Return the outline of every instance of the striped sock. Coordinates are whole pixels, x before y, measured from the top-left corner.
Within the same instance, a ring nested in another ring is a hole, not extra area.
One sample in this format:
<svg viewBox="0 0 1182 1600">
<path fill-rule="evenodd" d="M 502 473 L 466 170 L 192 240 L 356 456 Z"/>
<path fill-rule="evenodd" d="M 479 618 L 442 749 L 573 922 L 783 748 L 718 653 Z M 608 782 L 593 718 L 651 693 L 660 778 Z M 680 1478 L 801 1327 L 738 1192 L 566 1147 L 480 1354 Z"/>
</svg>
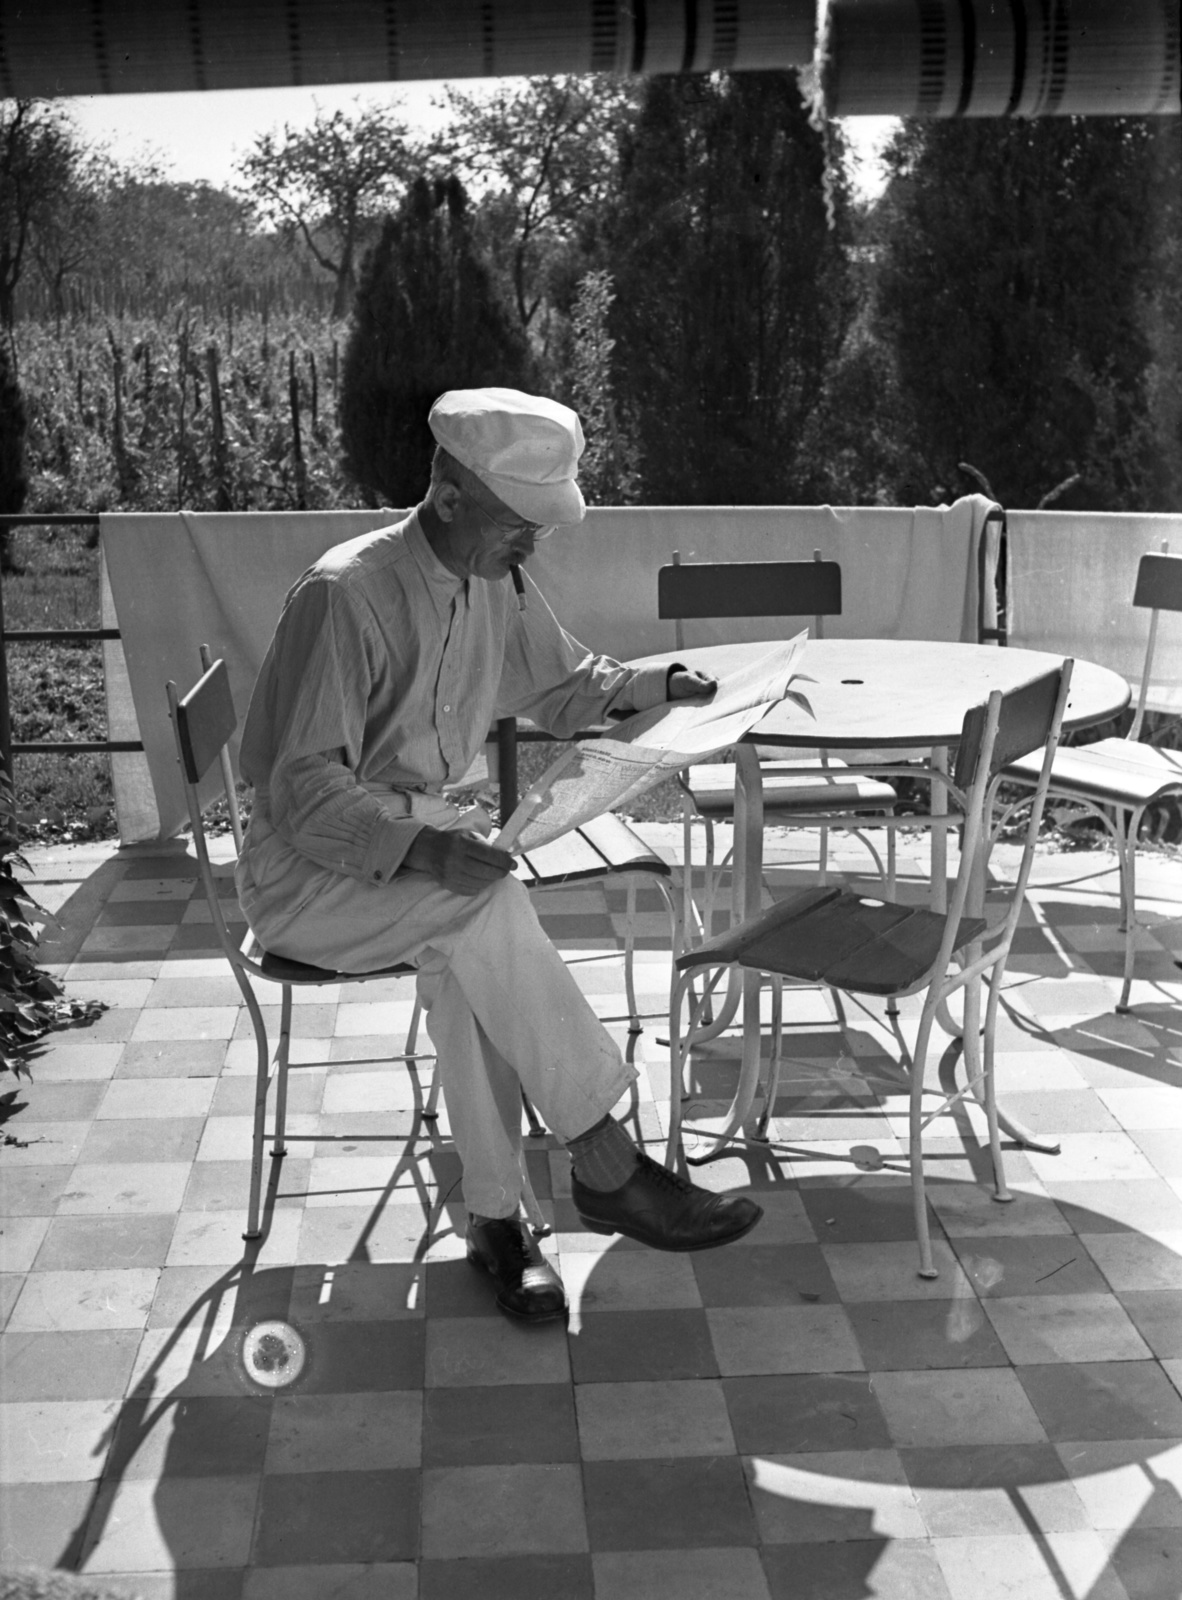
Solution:
<svg viewBox="0 0 1182 1600">
<path fill-rule="evenodd" d="M 621 1124 L 608 1115 L 581 1136 L 568 1142 L 566 1146 L 572 1157 L 574 1174 L 583 1185 L 599 1192 L 609 1192 L 620 1188 L 632 1177 L 639 1159 L 638 1149 Z"/>
</svg>

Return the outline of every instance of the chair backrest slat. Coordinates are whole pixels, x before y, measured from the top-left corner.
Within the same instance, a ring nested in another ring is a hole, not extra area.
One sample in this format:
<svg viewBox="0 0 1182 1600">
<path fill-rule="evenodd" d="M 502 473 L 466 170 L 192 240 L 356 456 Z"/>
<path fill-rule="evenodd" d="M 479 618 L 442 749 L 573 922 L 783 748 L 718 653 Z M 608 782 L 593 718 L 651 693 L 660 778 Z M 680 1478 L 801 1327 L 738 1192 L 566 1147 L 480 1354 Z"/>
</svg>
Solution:
<svg viewBox="0 0 1182 1600">
<path fill-rule="evenodd" d="M 1056 669 L 1002 696 L 997 729 L 990 758 L 990 777 L 1021 756 L 1046 745 L 1053 721 L 1062 672 Z M 986 724 L 986 705 L 970 709 L 965 716 L 953 776 L 957 786 L 965 792 L 975 781 Z"/>
<path fill-rule="evenodd" d="M 234 732 L 237 722 L 225 661 L 219 658 L 177 705 L 177 732 L 186 778 L 192 784 L 198 784 Z"/>
<path fill-rule="evenodd" d="M 676 564 L 658 569 L 658 615 L 662 618 L 710 618 L 776 616 L 839 615 L 842 609 L 841 568 L 838 562 L 817 560 L 789 562 L 737 562 Z"/>
<path fill-rule="evenodd" d="M 1132 604 L 1136 607 L 1158 610 L 1182 611 L 1182 555 L 1145 553 L 1140 560 Z"/>
</svg>

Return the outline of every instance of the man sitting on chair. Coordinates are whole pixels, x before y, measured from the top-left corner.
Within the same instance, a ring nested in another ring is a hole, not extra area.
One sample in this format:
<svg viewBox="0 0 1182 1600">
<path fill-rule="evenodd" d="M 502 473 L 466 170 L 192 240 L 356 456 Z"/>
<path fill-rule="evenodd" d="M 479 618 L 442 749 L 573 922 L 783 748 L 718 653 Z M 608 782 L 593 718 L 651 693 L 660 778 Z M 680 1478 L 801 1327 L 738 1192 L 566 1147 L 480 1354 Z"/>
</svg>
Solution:
<svg viewBox="0 0 1182 1600">
<path fill-rule="evenodd" d="M 441 791 L 467 771 L 496 718 L 524 713 L 562 739 L 618 713 L 711 694 L 713 681 L 676 665 L 632 669 L 588 652 L 563 631 L 536 586 L 517 570 L 551 526 L 581 522 L 586 509 L 575 477 L 584 439 L 576 413 L 548 399 L 493 388 L 447 392 L 433 406 L 428 421 L 437 444 L 426 498 L 403 522 L 334 547 L 297 581 L 287 598 L 251 700 L 241 748 L 241 773 L 254 787 L 253 813 L 238 873 L 238 894 L 251 929 L 266 948 L 284 957 L 352 973 L 414 963 L 463 1174 L 468 1258 L 491 1273 L 502 1311 L 537 1321 L 565 1310 L 564 1288 L 519 1214 L 523 1186 L 522 1089 L 573 1157 L 572 1198 L 585 1227 L 677 1252 L 721 1245 L 749 1232 L 763 1213 L 749 1198 L 712 1195 L 669 1172 L 640 1151 L 609 1112 L 635 1077 L 543 932 L 509 854 L 490 845 Z"/>
</svg>

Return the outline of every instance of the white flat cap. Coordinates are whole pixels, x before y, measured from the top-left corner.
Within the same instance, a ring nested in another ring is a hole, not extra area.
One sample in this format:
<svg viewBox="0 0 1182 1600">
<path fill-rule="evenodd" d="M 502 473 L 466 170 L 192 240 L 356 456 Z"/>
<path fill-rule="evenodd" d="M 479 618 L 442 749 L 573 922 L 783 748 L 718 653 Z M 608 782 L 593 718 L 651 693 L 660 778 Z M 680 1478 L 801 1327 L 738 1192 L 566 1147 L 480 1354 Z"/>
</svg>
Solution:
<svg viewBox="0 0 1182 1600">
<path fill-rule="evenodd" d="M 436 400 L 429 415 L 429 425 L 437 443 L 478 477 L 503 503 L 529 521 L 547 525 L 581 522 L 586 507 L 577 480 L 578 461 L 584 449 L 583 432 L 576 412 L 557 402 L 503 387 L 447 391 Z"/>
</svg>

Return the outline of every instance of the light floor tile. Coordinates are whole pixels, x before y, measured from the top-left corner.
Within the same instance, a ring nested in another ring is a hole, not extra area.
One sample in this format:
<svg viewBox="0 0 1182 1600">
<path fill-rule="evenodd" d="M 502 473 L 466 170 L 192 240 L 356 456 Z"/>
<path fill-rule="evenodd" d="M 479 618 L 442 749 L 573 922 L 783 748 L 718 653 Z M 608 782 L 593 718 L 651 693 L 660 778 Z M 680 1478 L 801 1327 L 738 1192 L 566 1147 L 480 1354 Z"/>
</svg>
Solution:
<svg viewBox="0 0 1182 1600">
<path fill-rule="evenodd" d="M 1011 1361 L 1018 1365 L 1059 1362 L 1134 1360 L 1149 1359 L 1150 1352 L 1122 1307 L 1112 1294 L 1083 1294 L 1019 1296 L 985 1300 L 985 1309 Z"/>
<path fill-rule="evenodd" d="M 663 1550 L 596 1553 L 592 1558 L 596 1600 L 772 1600 L 757 1550 L 739 1547 L 726 1549 Z"/>
<path fill-rule="evenodd" d="M 259 1485 L 257 1477 L 226 1477 L 216 1478 L 127 1479 L 102 1493 L 88 1529 L 88 1546 L 81 1570 L 88 1574 L 245 1566 L 248 1558 Z"/>
<path fill-rule="evenodd" d="M 95 1269 L 90 1270 L 33 1272 L 28 1275 L 8 1323 L 9 1331 L 144 1328 L 160 1272 L 155 1269 Z"/>
<path fill-rule="evenodd" d="M 932 1281 L 919 1276 L 918 1246 L 912 1241 L 889 1241 L 822 1246 L 824 1257 L 843 1300 L 847 1302 L 901 1299 L 944 1299 L 973 1297 L 972 1286 L 949 1246 L 939 1239 L 933 1239 L 933 1260 L 940 1276 Z"/>
<path fill-rule="evenodd" d="M 936 1540 L 935 1551 L 952 1600 L 1063 1600 L 1064 1595 L 1087 1596 L 1087 1600 L 1128 1600 L 1125 1590 L 1109 1566 L 1107 1550 L 1098 1534 L 1085 1530 L 1045 1534 L 1046 1548 L 1031 1536 L 991 1536 Z"/>
<path fill-rule="evenodd" d="M 585 1460 L 641 1459 L 680 1456 L 714 1456 L 734 1453 L 735 1445 L 721 1383 L 712 1380 L 701 1379 L 684 1381 L 578 1384 L 575 1392 L 581 1453 Z"/>
<path fill-rule="evenodd" d="M 59 1215 L 165 1214 L 179 1210 L 190 1171 L 190 1162 L 149 1162 L 122 1164 L 80 1164 L 75 1167 L 57 1208 Z"/>
<path fill-rule="evenodd" d="M 322 1109 L 325 1114 L 413 1110 L 421 1093 L 410 1074 L 400 1067 L 392 1066 L 383 1072 L 332 1072 L 326 1081 Z"/>
<path fill-rule="evenodd" d="M 865 1367 L 860 1348 L 843 1307 L 836 1305 L 771 1307 L 712 1307 L 705 1311 L 720 1372 L 725 1376 L 788 1373 L 862 1371 Z"/>
<path fill-rule="evenodd" d="M 134 1042 L 146 1041 L 192 1039 L 230 1040 L 238 1018 L 238 1008 L 231 1006 L 212 1006 L 208 1007 L 176 1007 L 142 1010 L 130 1035 Z"/>
<path fill-rule="evenodd" d="M 1121 1132 L 1082 1132 L 1065 1135 L 1059 1155 L 1048 1155 L 1031 1149 L 1027 1155 L 1037 1175 L 1049 1184 L 1095 1180 L 1134 1180 L 1155 1178 L 1156 1171 L 1128 1134 Z"/>
<path fill-rule="evenodd" d="M 245 1205 L 241 1214 L 205 1212 L 180 1214 L 166 1261 L 166 1266 L 229 1266 L 243 1259 L 247 1247 L 242 1236 L 245 1222 Z M 302 1213 L 296 1210 L 283 1209 L 273 1213 L 266 1238 L 250 1248 L 258 1252 L 255 1260 L 258 1267 L 295 1263 Z"/>
<path fill-rule="evenodd" d="M 1160 1085 L 1141 1088 L 1101 1088 L 1098 1093 L 1125 1129 L 1182 1129 L 1182 1088 Z"/>
<path fill-rule="evenodd" d="M 0 1221 L 0 1273 L 26 1273 L 32 1266 L 50 1224 L 50 1218 L 46 1216 L 9 1216 Z"/>
<path fill-rule="evenodd" d="M 106 1458 L 110 1427 L 119 1409 L 118 1400 L 9 1402 L 0 1405 L 0 1483 L 65 1482 L 88 1481 L 100 1478 Z"/>
<path fill-rule="evenodd" d="M 863 1539 L 922 1539 L 928 1533 L 896 1452 L 887 1450 L 803 1453 L 749 1458 L 745 1464 L 762 1541 L 769 1544 L 808 1543 Z"/>
<path fill-rule="evenodd" d="M 588 1549 L 580 1470 L 576 1464 L 557 1463 L 544 1465 L 515 1465 L 430 1469 L 423 1473 L 422 1550 L 423 1556 L 456 1558 L 518 1554 L 583 1552 Z"/>
<path fill-rule="evenodd" d="M 419 1467 L 421 1459 L 422 1392 L 416 1390 L 373 1393 L 279 1395 L 274 1402 L 264 1470 L 269 1473 L 372 1470 L 395 1467 Z"/>
<path fill-rule="evenodd" d="M 872 1378 L 873 1391 L 886 1418 L 890 1434 L 897 1447 L 1045 1442 L 1047 1436 L 1015 1373 L 1007 1368 L 959 1369 L 918 1372 L 900 1371 L 875 1373 Z"/>
<path fill-rule="evenodd" d="M 1122 1533 L 1133 1527 L 1182 1527 L 1182 1443 L 1162 1447 L 1163 1441 L 1099 1441 L 1060 1444 L 1055 1447 L 1087 1512 L 1088 1525 L 1098 1530 L 1116 1530 Z"/>
<path fill-rule="evenodd" d="M 624 1310 L 667 1310 L 701 1306 L 701 1297 L 688 1255 L 652 1252 L 619 1251 L 598 1256 L 585 1252 L 571 1252 L 561 1257 L 561 1271 L 573 1319 L 582 1314 Z"/>
</svg>

